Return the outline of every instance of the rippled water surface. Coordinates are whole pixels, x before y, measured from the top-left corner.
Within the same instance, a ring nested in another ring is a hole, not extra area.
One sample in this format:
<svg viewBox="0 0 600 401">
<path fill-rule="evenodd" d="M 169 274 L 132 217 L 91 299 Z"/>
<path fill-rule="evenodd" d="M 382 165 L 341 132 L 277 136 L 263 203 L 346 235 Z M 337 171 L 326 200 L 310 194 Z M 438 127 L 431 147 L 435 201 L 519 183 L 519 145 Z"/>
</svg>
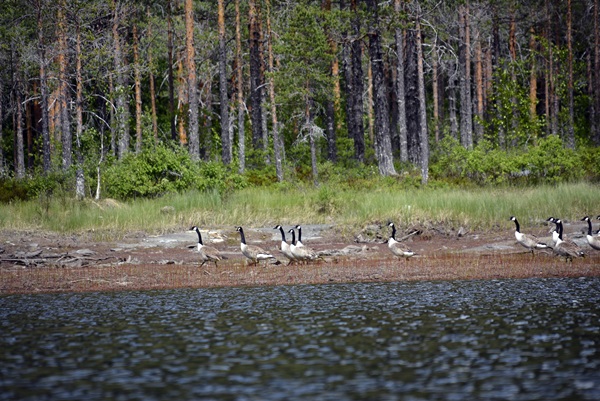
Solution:
<svg viewBox="0 0 600 401">
<path fill-rule="evenodd" d="M 14 296 L 0 297 L 0 399 L 30 400 L 158 399 L 281 400 L 308 399 L 331 400 L 512 399 L 517 400 L 600 399 L 600 278 L 549 279 L 296 286 Z"/>
</svg>

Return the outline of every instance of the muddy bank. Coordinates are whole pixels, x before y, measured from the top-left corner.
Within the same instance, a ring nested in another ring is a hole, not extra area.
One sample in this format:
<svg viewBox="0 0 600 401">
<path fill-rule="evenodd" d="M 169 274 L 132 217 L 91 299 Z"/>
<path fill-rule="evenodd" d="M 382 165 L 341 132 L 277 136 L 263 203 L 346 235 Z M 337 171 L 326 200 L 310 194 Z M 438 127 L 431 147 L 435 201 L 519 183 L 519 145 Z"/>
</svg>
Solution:
<svg viewBox="0 0 600 401">
<path fill-rule="evenodd" d="M 239 248 L 239 236 L 233 228 L 203 231 L 204 242 L 216 247 L 228 257 L 216 267 L 212 264 L 200 267 L 196 251 L 197 235 L 186 231 L 159 236 L 131 233 L 117 241 L 101 242 L 90 240 L 91 235 L 63 236 L 54 233 L 0 232 L 0 294 L 50 292 L 159 289 L 190 287 L 303 284 L 411 280 L 486 279 L 571 276 L 600 276 L 600 253 L 588 247 L 578 224 L 567 228 L 568 235 L 586 250 L 587 256 L 568 263 L 547 251 L 536 251 L 534 257 L 515 242 L 512 230 L 485 232 L 470 232 L 463 230 L 446 232 L 438 228 L 411 227 L 398 234 L 418 255 L 408 260 L 399 260 L 392 255 L 384 242 L 389 232 L 384 227 L 370 226 L 344 240 L 334 226 L 305 225 L 303 229 L 303 242 L 322 254 L 324 260 L 304 265 L 287 265 L 288 261 L 277 249 L 281 239 L 279 232 L 270 228 L 245 228 L 247 241 L 260 246 L 274 254 L 279 261 L 263 262 L 257 266 L 248 265 Z M 546 227 L 534 234 L 549 242 L 551 234 Z"/>
</svg>

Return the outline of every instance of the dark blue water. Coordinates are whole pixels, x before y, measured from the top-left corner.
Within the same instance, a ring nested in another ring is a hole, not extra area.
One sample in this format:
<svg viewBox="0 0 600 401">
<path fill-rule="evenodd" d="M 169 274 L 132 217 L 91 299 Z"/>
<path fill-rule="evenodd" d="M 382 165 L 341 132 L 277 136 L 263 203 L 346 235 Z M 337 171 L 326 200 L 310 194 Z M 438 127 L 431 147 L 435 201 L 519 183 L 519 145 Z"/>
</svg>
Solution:
<svg viewBox="0 0 600 401">
<path fill-rule="evenodd" d="M 296 286 L 14 296 L 0 297 L 0 400 L 179 400 L 188 399 L 219 400 L 474 400 L 600 400 L 600 278 L 584 279 L 549 279 Z"/>
</svg>

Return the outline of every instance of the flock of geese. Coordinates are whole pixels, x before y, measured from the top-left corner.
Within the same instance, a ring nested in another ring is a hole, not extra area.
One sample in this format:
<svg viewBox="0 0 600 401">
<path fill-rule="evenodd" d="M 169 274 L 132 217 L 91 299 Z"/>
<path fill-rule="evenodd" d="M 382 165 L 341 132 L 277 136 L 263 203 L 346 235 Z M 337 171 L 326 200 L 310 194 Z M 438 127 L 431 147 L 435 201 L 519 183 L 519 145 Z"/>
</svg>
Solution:
<svg viewBox="0 0 600 401">
<path fill-rule="evenodd" d="M 552 248 L 555 254 L 564 257 L 568 260 L 584 256 L 584 251 L 574 242 L 564 238 L 562 220 L 552 217 L 548 218 L 547 221 L 555 224 L 556 228 L 552 234 L 552 244 L 541 242 L 534 235 L 521 232 L 520 224 L 514 215 L 509 218 L 516 224 L 515 237 L 518 243 L 532 252 L 536 249 L 543 249 Z M 280 231 L 281 239 L 279 250 L 291 263 L 306 263 L 320 259 L 320 255 L 311 248 L 302 244 L 302 227 L 297 225 L 287 231 L 291 236 L 291 243 L 287 242 L 285 230 L 281 225 L 277 225 L 273 228 Z M 255 265 L 264 260 L 277 259 L 273 254 L 256 245 L 247 244 L 243 228 L 237 225 L 236 230 L 240 235 L 240 250 L 247 259 Z M 198 242 L 197 249 L 200 256 L 201 266 L 208 262 L 213 262 L 217 267 L 217 262 L 228 258 L 217 249 L 211 246 L 204 245 L 201 233 L 197 226 L 192 226 L 189 231 L 195 231 L 198 236 Z M 389 222 L 388 226 L 392 231 L 387 243 L 388 248 L 393 255 L 402 258 L 409 258 L 416 254 L 407 245 L 396 240 L 396 228 L 393 222 Z M 586 237 L 588 243 L 593 249 L 600 250 L 600 230 L 594 235 L 592 229 L 592 223 L 590 218 L 587 216 L 580 220 L 588 223 L 588 229 Z M 596 218 L 600 220 L 600 215 Z M 296 239 L 296 230 L 298 234 Z"/>
<path fill-rule="evenodd" d="M 299 224 L 287 231 L 291 236 L 291 243 L 287 242 L 284 228 L 280 224 L 273 228 L 280 231 L 281 237 L 280 251 L 289 261 L 289 263 L 305 263 L 321 259 L 320 255 L 310 247 L 306 246 L 302 243 L 302 228 Z M 236 230 L 240 235 L 240 248 L 243 255 L 256 266 L 261 260 L 277 259 L 274 255 L 260 247 L 255 245 L 247 244 L 244 232 L 242 226 L 237 226 Z M 197 249 L 200 256 L 201 266 L 208 262 L 213 262 L 217 267 L 217 262 L 228 258 L 217 249 L 211 246 L 204 245 L 200 229 L 196 226 L 192 226 L 189 231 L 195 231 L 198 236 L 198 242 Z M 395 239 L 396 228 L 393 222 L 387 224 L 393 230 L 387 242 L 388 248 L 395 256 L 408 258 L 416 254 L 404 244 Z M 299 233 L 296 239 L 295 229 Z"/>
<path fill-rule="evenodd" d="M 556 227 L 552 234 L 552 244 L 541 242 L 534 235 L 522 233 L 520 229 L 520 225 L 516 217 L 512 216 L 509 218 L 516 224 L 515 237 L 518 243 L 530 250 L 533 255 L 534 249 L 542 249 L 551 248 L 556 255 L 563 257 L 568 261 L 572 261 L 572 259 L 585 256 L 584 250 L 574 242 L 563 237 L 563 221 L 554 217 L 549 217 L 546 221 L 554 223 Z M 581 221 L 587 221 L 588 227 L 586 238 L 589 245 L 592 249 L 600 250 L 600 230 L 597 231 L 595 236 L 593 233 L 591 220 L 589 216 L 585 216 Z M 600 215 L 596 217 L 600 221 Z"/>
</svg>

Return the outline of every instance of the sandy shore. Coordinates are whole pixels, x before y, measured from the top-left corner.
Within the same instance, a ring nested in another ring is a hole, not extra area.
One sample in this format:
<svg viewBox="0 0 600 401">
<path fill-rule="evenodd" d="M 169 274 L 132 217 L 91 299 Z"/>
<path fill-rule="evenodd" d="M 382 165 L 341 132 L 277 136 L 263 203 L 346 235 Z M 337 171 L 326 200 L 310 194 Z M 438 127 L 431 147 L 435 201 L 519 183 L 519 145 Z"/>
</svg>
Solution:
<svg viewBox="0 0 600 401">
<path fill-rule="evenodd" d="M 237 286 L 312 284 L 424 280 L 497 279 L 540 277 L 576 277 L 600 275 L 600 253 L 587 246 L 578 226 L 571 228 L 570 236 L 586 250 L 587 256 L 568 262 L 553 255 L 551 250 L 536 251 L 533 256 L 515 242 L 512 230 L 504 232 L 454 233 L 440 233 L 435 230 L 399 233 L 397 237 L 407 236 L 406 243 L 419 254 L 408 260 L 395 258 L 389 251 L 382 235 L 368 238 L 358 235 L 352 240 L 339 241 L 334 228 L 308 226 L 302 239 L 305 243 L 324 255 L 322 261 L 301 265 L 287 265 L 288 261 L 277 249 L 281 235 L 270 228 L 246 229 L 247 240 L 268 250 L 278 257 L 278 262 L 263 262 L 257 266 L 249 265 L 239 250 L 239 238 L 233 229 L 218 230 L 205 233 L 205 244 L 209 240 L 228 257 L 217 266 L 206 264 L 200 268 L 195 248 L 196 233 L 184 232 L 160 236 L 148 236 L 141 233 L 130 234 L 116 242 L 99 242 L 90 240 L 91 235 L 63 236 L 51 233 L 0 232 L 0 294 L 45 293 L 95 291 L 136 290 Z M 536 234 L 549 240 L 547 229 L 543 228 Z"/>
</svg>

